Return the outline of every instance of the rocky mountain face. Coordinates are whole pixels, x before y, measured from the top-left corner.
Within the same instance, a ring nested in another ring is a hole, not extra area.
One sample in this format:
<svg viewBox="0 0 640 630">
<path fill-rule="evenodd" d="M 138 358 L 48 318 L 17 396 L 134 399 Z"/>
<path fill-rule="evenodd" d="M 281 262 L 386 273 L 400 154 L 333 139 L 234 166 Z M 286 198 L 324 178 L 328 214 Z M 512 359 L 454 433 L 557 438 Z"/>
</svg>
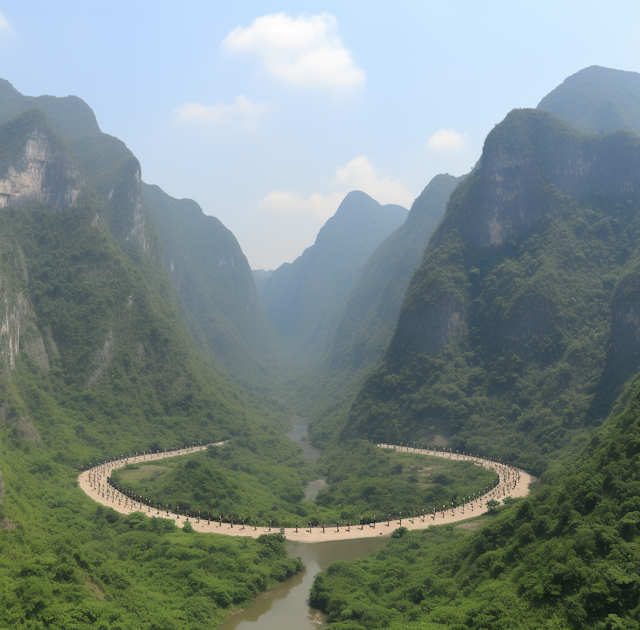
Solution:
<svg viewBox="0 0 640 630">
<path fill-rule="evenodd" d="M 234 358 L 209 345 L 205 320 L 201 325 L 196 316 L 226 314 L 218 322 L 220 338 L 228 344 L 251 316 L 246 307 L 256 304 L 252 315 L 261 313 L 249 268 L 233 236 L 214 219 L 205 218 L 192 201 L 183 204 L 142 183 L 139 162 L 120 141 L 87 124 L 87 110 L 78 99 L 22 98 L 0 81 L 0 117 L 12 108 L 12 116 L 0 121 L 0 181 L 5 202 L 0 209 L 0 549 L 1 618 L 4 626 L 56 627 L 183 627 L 201 624 L 192 602 L 206 600 L 204 581 L 192 594 L 176 593 L 175 605 L 166 606 L 166 586 L 176 579 L 157 575 L 169 566 L 160 552 L 142 562 L 119 551 L 177 543 L 203 557 L 196 541 L 182 530 L 138 514 L 128 518 L 91 501 L 78 488 L 77 475 L 90 464 L 126 454 L 242 437 L 252 448 L 263 439 L 282 461 L 295 458 L 297 447 L 282 436 L 286 419 L 274 401 L 231 380 L 223 363 Z M 216 626 L 234 608 L 279 579 L 275 574 L 259 587 L 216 603 L 208 601 L 202 620 Z M 205 552 L 207 566 L 194 563 L 188 572 L 200 571 L 206 582 L 235 586 L 238 572 L 230 569 L 228 579 Z M 247 541 L 260 568 L 272 566 L 260 555 L 257 541 Z M 124 588 L 131 595 L 123 605 L 117 599 Z M 234 544 L 231 540 L 218 552 L 225 557 Z M 298 568 L 292 561 L 290 570 L 278 569 L 283 577 Z M 154 211 L 167 221 L 157 228 Z M 238 281 L 237 290 L 222 286 L 224 279 L 231 285 Z M 128 576 L 116 584 L 107 576 Z M 36 576 L 29 568 L 44 562 Z M 243 556 L 242 565 L 259 566 Z M 217 312 L 206 303 L 219 301 Z M 199 233 L 189 236 L 188 226 Z M 284 560 L 284 546 L 277 552 Z"/>
<path fill-rule="evenodd" d="M 632 134 L 621 132 L 617 134 L 591 137 L 580 135 L 575 129 L 543 110 L 514 110 L 487 137 L 479 167 L 470 176 L 467 194 L 474 197 L 472 209 L 456 217 L 465 236 L 470 242 L 481 247 L 500 246 L 510 239 L 519 238 L 556 211 L 558 195 L 567 195 L 577 200 L 585 199 L 597 193 L 627 197 L 634 200 L 640 193 L 640 183 L 634 161 L 637 156 L 637 138 Z M 446 229 L 440 233 L 440 239 L 447 233 Z"/>
<path fill-rule="evenodd" d="M 67 208 L 75 203 L 84 183 L 80 171 L 69 149 L 53 131 L 47 122 L 45 116 L 38 110 L 31 110 L 14 119 L 11 123 L 2 127 L 1 145 L 8 148 L 0 160 L 0 207 L 18 207 L 27 203 L 38 202 L 46 204 L 55 209 Z"/>
<path fill-rule="evenodd" d="M 399 206 L 391 205 L 382 206 L 363 192 L 355 191 L 348 194 L 336 212 L 320 231 L 313 246 L 309 248 L 291 264 L 286 263 L 274 271 L 264 284 L 261 293 L 261 299 L 269 318 L 289 345 L 306 348 L 317 343 L 326 348 L 330 333 L 336 324 L 346 299 L 356 282 L 368 258 L 379 244 L 406 219 L 407 210 Z"/>
<path fill-rule="evenodd" d="M 410 283 L 393 338 L 381 364 L 361 390 L 353 405 L 344 436 L 360 435 L 373 439 L 424 439 L 459 449 L 506 453 L 532 470 L 543 470 L 548 454 L 566 445 L 574 431 L 601 418 L 599 405 L 605 390 L 620 387 L 622 375 L 613 379 L 615 358 L 607 352 L 611 342 L 619 358 L 636 348 L 635 292 L 624 286 L 637 286 L 627 272 L 635 266 L 639 222 L 640 137 L 627 132 L 587 136 L 551 114 L 540 110 L 514 110 L 488 135 L 479 165 L 453 192 L 446 213 Z"/>
</svg>

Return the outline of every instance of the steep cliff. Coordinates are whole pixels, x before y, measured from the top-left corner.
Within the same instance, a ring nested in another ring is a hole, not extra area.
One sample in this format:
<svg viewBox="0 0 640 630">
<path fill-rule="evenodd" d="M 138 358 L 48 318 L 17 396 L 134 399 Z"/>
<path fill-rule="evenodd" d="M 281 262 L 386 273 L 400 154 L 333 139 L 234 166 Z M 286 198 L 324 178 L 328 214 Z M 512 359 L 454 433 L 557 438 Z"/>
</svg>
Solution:
<svg viewBox="0 0 640 630">
<path fill-rule="evenodd" d="M 359 435 L 374 439 L 419 439 L 508 458 L 539 472 L 550 453 L 567 445 L 575 431 L 602 418 L 604 390 L 616 391 L 624 374 L 610 370 L 609 344 L 613 342 L 619 354 L 636 335 L 629 303 L 612 319 L 611 302 L 615 285 L 634 261 L 640 226 L 640 137 L 624 132 L 587 137 L 549 113 L 537 110 L 514 110 L 488 135 L 480 162 L 452 194 L 444 217 L 412 278 L 399 316 L 397 329 L 382 362 L 359 393 L 352 407 L 344 436 Z"/>
<path fill-rule="evenodd" d="M 8 81 L 0 78 L 0 123 L 9 120 L 25 110 L 36 108 L 46 112 L 49 122 L 56 131 L 65 138 L 70 141 L 83 136 L 97 134 L 101 132 L 94 113 L 87 103 L 76 96 L 58 97 L 46 95 L 35 97 L 23 95 Z"/>
<path fill-rule="evenodd" d="M 635 259 L 629 266 L 627 270 L 614 289 L 612 299 L 612 347 L 615 360 L 621 364 L 634 366 L 640 363 L 640 260 Z"/>
<path fill-rule="evenodd" d="M 269 554 L 277 553 L 284 563 L 265 560 L 261 542 L 248 540 L 241 551 L 242 557 L 226 574 L 220 567 L 236 546 L 232 539 L 202 555 L 198 541 L 174 526 L 139 514 L 127 517 L 92 501 L 78 489 L 77 476 L 86 465 L 125 454 L 242 437 L 254 449 L 278 453 L 270 462 L 293 461 L 298 448 L 280 435 L 286 421 L 274 402 L 233 382 L 184 324 L 189 315 L 162 260 L 162 244 L 142 196 L 140 165 L 122 143 L 105 135 L 69 136 L 70 145 L 48 125 L 49 112 L 28 110 L 0 124 L 0 176 L 8 200 L 0 209 L 0 496 L 0 617 L 3 627 L 180 627 L 220 623 L 228 613 L 300 566 L 286 558 L 284 545 L 270 546 Z M 173 587 L 179 580 L 161 547 L 174 544 L 203 560 L 189 564 L 188 573 L 200 572 L 204 579 L 187 593 Z M 253 566 L 263 577 L 259 586 L 245 582 L 237 592 L 216 602 L 208 598 L 213 581 L 226 593 L 237 586 L 239 566 Z M 49 106 L 62 117 L 66 105 L 77 106 L 79 100 L 50 100 Z M 142 564 L 136 550 L 156 548 Z M 173 601 L 167 605 L 167 584 Z"/>
<path fill-rule="evenodd" d="M 203 349 L 221 371 L 229 371 L 251 387 L 269 378 L 268 364 L 278 352 L 275 336 L 257 297 L 257 290 L 245 257 L 235 238 L 217 219 L 205 216 L 195 202 L 173 199 L 156 186 L 147 186 L 142 182 L 140 162 L 121 140 L 101 132 L 91 108 L 78 97 L 23 96 L 6 81 L 0 79 L 0 122 L 5 121 L 0 147 L 0 206 L 17 205 L 20 199 L 38 200 L 50 207 L 65 207 L 75 202 L 84 182 L 97 197 L 92 221 L 95 227 L 106 227 L 137 265 L 140 253 L 156 268 L 166 268 L 177 292 L 183 301 L 182 316 Z M 28 144 L 29 159 L 21 157 L 26 149 L 13 136 L 24 138 L 19 123 L 24 118 L 37 120 L 47 125 L 56 141 L 32 138 Z"/>
<path fill-rule="evenodd" d="M 534 227 L 557 211 L 557 194 L 568 195 L 580 202 L 597 193 L 635 199 L 640 195 L 640 179 L 635 163 L 637 156 L 637 136 L 626 132 L 592 136 L 582 135 L 571 126 L 545 111 L 539 110 L 514 110 L 487 135 L 480 163 L 465 183 L 464 203 L 454 203 L 444 229 L 439 231 L 439 239 L 457 227 L 469 242 L 482 247 L 497 246 L 530 233 Z M 462 193 L 455 198 L 462 201 Z"/>
<path fill-rule="evenodd" d="M 30 97 L 22 95 L 7 81 L 0 79 L 0 122 L 10 122 L 3 128 L 8 135 L 15 124 L 12 118 L 29 110 L 31 116 L 46 123 L 66 140 L 72 149 L 66 148 L 67 161 L 59 159 L 60 146 L 49 139 L 46 147 L 42 138 L 33 137 L 28 144 L 30 164 L 15 163 L 15 144 L 7 135 L 2 141 L 3 153 L 0 157 L 0 174 L 10 161 L 19 172 L 6 178 L 0 184 L 0 205 L 19 202 L 11 193 L 16 185 L 26 190 L 25 186 L 34 185 L 43 188 L 40 200 L 54 207 L 65 207 L 74 202 L 78 194 L 80 180 L 86 179 L 103 198 L 100 219 L 106 221 L 112 232 L 119 241 L 134 244 L 150 255 L 154 238 L 153 231 L 148 228 L 141 193 L 141 171 L 139 162 L 121 141 L 101 132 L 92 110 L 84 101 L 74 96 L 59 98 L 51 96 Z M 59 198 L 51 196 L 50 190 L 65 190 Z"/>
<path fill-rule="evenodd" d="M 444 173 L 433 178 L 414 202 L 404 223 L 383 241 L 368 259 L 359 278 L 352 291 L 338 322 L 329 359 L 332 366 L 357 370 L 377 359 L 381 351 L 388 343 L 392 336 L 400 309 L 411 275 L 420 261 L 431 235 L 444 215 L 446 204 L 452 191 L 461 179 Z"/>
<path fill-rule="evenodd" d="M 0 145 L 4 149 L 0 157 L 0 207 L 14 207 L 38 201 L 55 209 L 67 208 L 75 203 L 83 185 L 83 179 L 75 159 L 66 144 L 52 129 L 43 113 L 39 110 L 28 110 L 0 128 Z"/>
</svg>

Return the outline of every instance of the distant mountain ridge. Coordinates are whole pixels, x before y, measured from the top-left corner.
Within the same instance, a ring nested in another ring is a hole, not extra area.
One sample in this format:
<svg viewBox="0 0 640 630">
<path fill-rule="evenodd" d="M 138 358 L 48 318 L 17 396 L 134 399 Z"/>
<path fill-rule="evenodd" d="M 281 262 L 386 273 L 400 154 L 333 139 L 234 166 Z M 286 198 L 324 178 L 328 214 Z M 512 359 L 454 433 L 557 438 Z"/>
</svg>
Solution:
<svg viewBox="0 0 640 630">
<path fill-rule="evenodd" d="M 640 135 L 640 73 L 618 70 L 596 66 L 590 66 L 572 75 L 541 100 L 536 108 L 547 110 L 570 123 L 581 131 L 587 133 L 605 133 L 620 130 L 628 130 Z"/>
<path fill-rule="evenodd" d="M 386 237 L 405 220 L 408 211 L 400 206 L 390 204 L 383 206 L 362 191 L 349 192 L 334 215 L 329 219 L 320 231 L 314 244 L 292 263 L 286 263 L 274 271 L 264 284 L 261 293 L 261 300 L 270 319 L 288 344 L 303 347 L 318 344 L 326 346 L 331 331 L 337 322 L 345 300 L 358 278 L 369 256 Z"/>
<path fill-rule="evenodd" d="M 463 178 L 442 174 L 434 177 L 414 202 L 405 221 L 377 247 L 367 261 L 361 275 L 353 289 L 338 323 L 329 360 L 335 366 L 349 366 L 355 369 L 376 359 L 382 349 L 390 340 L 411 275 L 420 261 L 430 237 L 444 215 L 446 203 L 455 187 Z"/>
</svg>

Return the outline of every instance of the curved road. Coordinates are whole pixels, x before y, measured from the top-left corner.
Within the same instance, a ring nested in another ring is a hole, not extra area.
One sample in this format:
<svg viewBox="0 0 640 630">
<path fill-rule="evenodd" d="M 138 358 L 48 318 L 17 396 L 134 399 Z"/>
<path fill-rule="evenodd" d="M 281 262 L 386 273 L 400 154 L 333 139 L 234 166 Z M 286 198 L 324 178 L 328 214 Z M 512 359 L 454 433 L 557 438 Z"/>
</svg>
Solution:
<svg viewBox="0 0 640 630">
<path fill-rule="evenodd" d="M 462 521 L 487 511 L 487 501 L 500 500 L 508 495 L 514 498 L 526 496 L 529 492 L 529 485 L 535 478 L 521 470 L 482 458 L 383 444 L 377 444 L 382 448 L 390 448 L 400 451 L 474 462 L 477 465 L 496 471 L 499 477 L 499 484 L 489 492 L 463 508 L 459 507 L 431 515 L 402 518 L 401 524 L 397 517 L 388 522 L 379 522 L 374 525 L 328 526 L 324 529 L 320 527 L 309 528 L 302 526 L 298 528 L 285 528 L 283 533 L 289 539 L 304 542 L 319 542 L 387 535 L 401 525 L 410 530 L 424 529 L 430 526 Z M 206 449 L 210 446 L 221 446 L 224 442 L 187 448 L 174 451 L 144 454 L 104 463 L 82 473 L 78 478 L 80 487 L 92 499 L 123 514 L 141 512 L 150 517 L 157 517 L 172 520 L 181 527 L 186 519 L 183 515 L 178 516 L 135 502 L 108 485 L 107 480 L 112 471 L 132 463 L 148 462 L 192 453 Z M 257 527 L 239 524 L 219 523 L 215 521 L 198 520 L 192 516 L 189 520 L 195 531 L 256 538 L 263 533 L 281 532 L 280 528 Z"/>
</svg>

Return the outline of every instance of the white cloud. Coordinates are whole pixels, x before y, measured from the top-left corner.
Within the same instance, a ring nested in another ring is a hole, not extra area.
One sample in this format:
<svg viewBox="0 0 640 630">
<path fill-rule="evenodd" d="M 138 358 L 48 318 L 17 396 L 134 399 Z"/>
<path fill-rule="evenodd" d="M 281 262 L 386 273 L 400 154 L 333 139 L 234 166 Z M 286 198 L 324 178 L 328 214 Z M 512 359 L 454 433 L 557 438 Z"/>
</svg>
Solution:
<svg viewBox="0 0 640 630">
<path fill-rule="evenodd" d="M 408 190 L 399 180 L 391 180 L 390 176 L 385 176 L 382 170 L 375 167 L 366 156 L 358 156 L 342 167 L 337 167 L 333 185 L 339 187 L 344 191 L 360 190 L 366 193 L 382 204 L 395 203 L 409 208 L 416 196 Z"/>
<path fill-rule="evenodd" d="M 5 17 L 1 14 L 0 15 L 0 33 L 9 33 L 11 32 L 11 28 L 8 22 Z"/>
<path fill-rule="evenodd" d="M 298 86 L 337 90 L 347 90 L 364 86 L 365 82 L 365 73 L 355 65 L 350 52 L 345 48 L 341 39 L 337 33 L 337 21 L 333 16 L 326 13 L 294 18 L 284 13 L 265 15 L 256 19 L 247 27 L 237 26 L 223 41 L 222 46 L 231 52 L 254 54 L 258 56 L 269 74 L 284 81 Z"/>
<path fill-rule="evenodd" d="M 305 215 L 322 224 L 334 214 L 346 194 L 342 192 L 337 192 L 324 196 L 319 193 L 313 193 L 307 197 L 291 191 L 272 191 L 258 202 L 258 207 L 262 212 L 283 217 L 297 215 Z"/>
<path fill-rule="evenodd" d="M 259 119 L 268 107 L 268 103 L 255 103 L 243 95 L 238 95 L 231 104 L 204 105 L 200 103 L 186 103 L 176 109 L 177 119 L 183 122 L 201 122 L 211 126 L 215 126 L 223 122 L 233 121 L 249 129 L 255 128 Z"/>
<path fill-rule="evenodd" d="M 427 142 L 427 148 L 439 151 L 456 151 L 466 147 L 467 145 L 465 136 L 452 129 L 441 129 L 434 134 Z"/>
<path fill-rule="evenodd" d="M 344 166 L 336 168 L 335 177 L 331 185 L 339 190 L 325 195 L 316 192 L 306 197 L 294 191 L 272 191 L 258 202 L 258 210 L 279 217 L 306 216 L 313 219 L 320 226 L 334 214 L 347 193 L 353 190 L 360 190 L 368 194 L 381 204 L 395 203 L 409 208 L 415 197 L 399 180 L 393 180 L 382 171 L 371 164 L 366 156 L 358 156 Z"/>
</svg>

